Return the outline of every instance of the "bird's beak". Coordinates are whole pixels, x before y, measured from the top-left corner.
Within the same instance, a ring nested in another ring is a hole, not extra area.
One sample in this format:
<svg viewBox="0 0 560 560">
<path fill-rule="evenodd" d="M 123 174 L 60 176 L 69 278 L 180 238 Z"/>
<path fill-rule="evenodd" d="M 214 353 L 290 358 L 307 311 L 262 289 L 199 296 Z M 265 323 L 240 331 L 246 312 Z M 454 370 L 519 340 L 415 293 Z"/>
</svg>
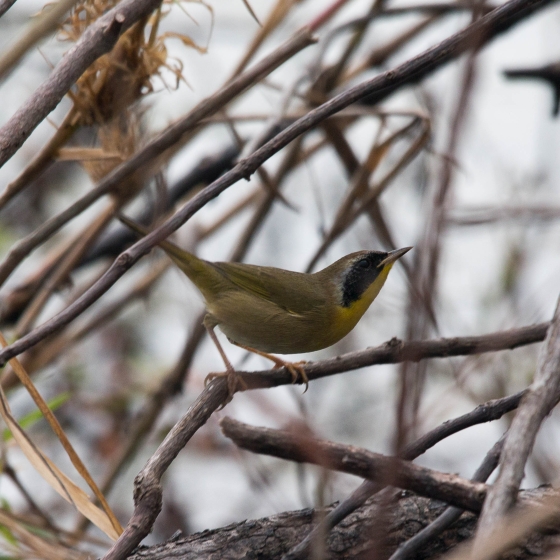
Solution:
<svg viewBox="0 0 560 560">
<path fill-rule="evenodd" d="M 396 261 L 414 247 L 406 247 L 401 249 L 390 251 L 385 259 L 379 263 L 378 268 L 381 268 Z"/>
</svg>

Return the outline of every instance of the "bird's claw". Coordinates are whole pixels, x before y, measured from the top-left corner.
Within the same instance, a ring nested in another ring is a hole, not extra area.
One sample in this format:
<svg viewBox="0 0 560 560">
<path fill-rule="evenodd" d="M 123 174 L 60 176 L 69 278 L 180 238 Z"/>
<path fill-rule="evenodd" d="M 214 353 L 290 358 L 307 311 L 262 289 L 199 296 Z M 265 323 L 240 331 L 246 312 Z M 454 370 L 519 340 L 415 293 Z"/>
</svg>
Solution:
<svg viewBox="0 0 560 560">
<path fill-rule="evenodd" d="M 219 410 L 225 407 L 233 399 L 233 395 L 240 390 L 247 390 L 248 387 L 242 376 L 233 370 L 219 373 L 209 373 L 204 380 L 204 385 L 205 387 L 212 381 L 217 378 L 226 378 L 227 388 L 228 392 L 227 397 L 223 404 L 219 408 Z"/>
<path fill-rule="evenodd" d="M 292 362 L 286 362 L 277 358 L 277 362 L 275 359 L 275 364 L 274 369 L 284 367 L 288 370 L 291 375 L 292 379 L 292 384 L 295 384 L 299 382 L 300 378 L 305 386 L 304 393 L 308 390 L 309 384 L 309 380 L 303 366 L 308 363 L 306 361 Z"/>
</svg>

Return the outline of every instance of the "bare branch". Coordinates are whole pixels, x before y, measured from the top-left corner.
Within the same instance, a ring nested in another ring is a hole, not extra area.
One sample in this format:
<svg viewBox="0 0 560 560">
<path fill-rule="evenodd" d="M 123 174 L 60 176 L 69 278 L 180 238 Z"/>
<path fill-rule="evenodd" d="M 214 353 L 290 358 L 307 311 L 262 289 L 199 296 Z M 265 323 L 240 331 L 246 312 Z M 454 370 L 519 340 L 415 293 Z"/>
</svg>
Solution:
<svg viewBox="0 0 560 560">
<path fill-rule="evenodd" d="M 524 473 L 525 464 L 532 449 L 538 431 L 542 422 L 560 400 L 560 298 L 559 298 L 552 323 L 548 331 L 546 342 L 541 349 L 534 380 L 525 396 L 513 421 L 503 450 L 499 474 L 484 506 L 475 543 L 475 550 L 484 548 L 487 542 L 492 536 L 498 522 L 514 504 Z"/>
<path fill-rule="evenodd" d="M 45 7 L 42 13 L 36 17 L 24 34 L 8 47 L 5 52 L 0 58 L 0 79 L 4 77 L 30 48 L 48 34 L 54 31 L 63 15 L 78 1 L 76 0 L 59 0 L 56 4 Z M 0 16 L 4 6 L 0 5 Z"/>
<path fill-rule="evenodd" d="M 486 484 L 468 481 L 456 475 L 434 471 L 394 457 L 389 457 L 360 448 L 317 439 L 307 435 L 301 430 L 279 430 L 250 426 L 226 416 L 220 422 L 223 434 L 241 448 L 256 453 L 268 455 L 300 463 L 311 463 L 385 484 L 389 484 L 475 512 L 480 510 L 487 490 Z"/>
<path fill-rule="evenodd" d="M 395 338 L 377 347 L 342 355 L 330 359 L 307 363 L 303 368 L 310 381 L 335 374 L 374 365 L 405 362 L 406 361 L 415 362 L 430 358 L 477 354 L 515 348 L 519 346 L 540 342 L 545 338 L 549 323 L 543 323 L 536 325 L 473 337 L 442 338 L 424 341 L 402 341 Z M 272 387 L 292 383 L 291 374 L 283 368 L 258 372 L 242 372 L 243 379 L 249 389 Z"/>
<path fill-rule="evenodd" d="M 450 507 L 434 521 L 401 546 L 388 560 L 406 560 L 412 557 L 425 545 L 439 535 L 459 519 L 464 512 L 461 508 Z M 499 440 L 486 455 L 482 463 L 473 476 L 472 480 L 480 482 L 485 482 L 498 465 L 505 438 L 503 435 Z"/>
</svg>

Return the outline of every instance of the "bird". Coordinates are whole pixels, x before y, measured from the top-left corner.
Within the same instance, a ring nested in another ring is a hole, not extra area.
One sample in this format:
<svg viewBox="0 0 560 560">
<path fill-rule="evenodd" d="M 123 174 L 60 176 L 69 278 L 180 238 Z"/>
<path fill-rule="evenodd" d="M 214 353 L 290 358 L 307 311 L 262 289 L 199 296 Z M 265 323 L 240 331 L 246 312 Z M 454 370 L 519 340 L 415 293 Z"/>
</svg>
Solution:
<svg viewBox="0 0 560 560">
<path fill-rule="evenodd" d="M 168 241 L 161 241 L 159 245 L 202 294 L 207 309 L 203 324 L 221 356 L 227 372 L 208 374 L 205 383 L 217 377 L 227 376 L 230 398 L 241 382 L 213 330 L 218 326 L 232 344 L 271 360 L 278 367 L 286 367 L 292 376 L 293 384 L 301 379 L 308 388 L 308 380 L 301 362 L 286 361 L 272 354 L 293 354 L 306 353 L 327 348 L 342 339 L 354 328 L 381 290 L 394 263 L 413 247 L 406 247 L 388 252 L 364 250 L 348 254 L 320 271 L 313 273 L 301 273 L 273 267 L 231 262 L 211 262 L 200 258 Z M 139 236 L 144 236 L 148 233 L 143 227 L 121 214 L 118 218 Z"/>
</svg>

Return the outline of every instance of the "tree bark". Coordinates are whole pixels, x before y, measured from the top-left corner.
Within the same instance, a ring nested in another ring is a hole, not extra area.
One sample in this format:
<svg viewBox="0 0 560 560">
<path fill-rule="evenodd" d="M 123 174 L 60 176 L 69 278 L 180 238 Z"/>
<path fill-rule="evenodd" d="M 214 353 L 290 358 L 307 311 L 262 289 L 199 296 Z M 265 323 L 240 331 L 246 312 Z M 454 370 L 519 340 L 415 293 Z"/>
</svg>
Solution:
<svg viewBox="0 0 560 560">
<path fill-rule="evenodd" d="M 250 520 L 213 530 L 209 530 L 187 536 L 179 535 L 164 543 L 148 547 L 139 547 L 128 560 L 167 560 L 171 558 L 175 560 L 256 560 L 279 559 L 310 532 L 318 515 L 331 511 L 330 507 L 320 512 L 310 509 L 288 512 L 257 520 Z M 396 548 L 438 517 L 445 509 L 445 504 L 417 496 L 409 492 L 394 490 L 391 500 L 382 502 L 378 499 L 370 500 L 331 531 L 327 539 L 321 558 L 332 560 L 356 558 L 388 558 Z M 459 520 L 442 534 L 417 551 L 415 560 L 433 560 L 473 535 L 477 518 L 474 514 L 464 513 Z M 540 533 L 532 536 L 525 542 L 501 557 L 508 560 L 524 560 L 542 555 L 551 539 L 550 535 Z M 522 492 L 525 496 L 537 499 L 542 497 L 549 491 L 544 488 Z"/>
</svg>

